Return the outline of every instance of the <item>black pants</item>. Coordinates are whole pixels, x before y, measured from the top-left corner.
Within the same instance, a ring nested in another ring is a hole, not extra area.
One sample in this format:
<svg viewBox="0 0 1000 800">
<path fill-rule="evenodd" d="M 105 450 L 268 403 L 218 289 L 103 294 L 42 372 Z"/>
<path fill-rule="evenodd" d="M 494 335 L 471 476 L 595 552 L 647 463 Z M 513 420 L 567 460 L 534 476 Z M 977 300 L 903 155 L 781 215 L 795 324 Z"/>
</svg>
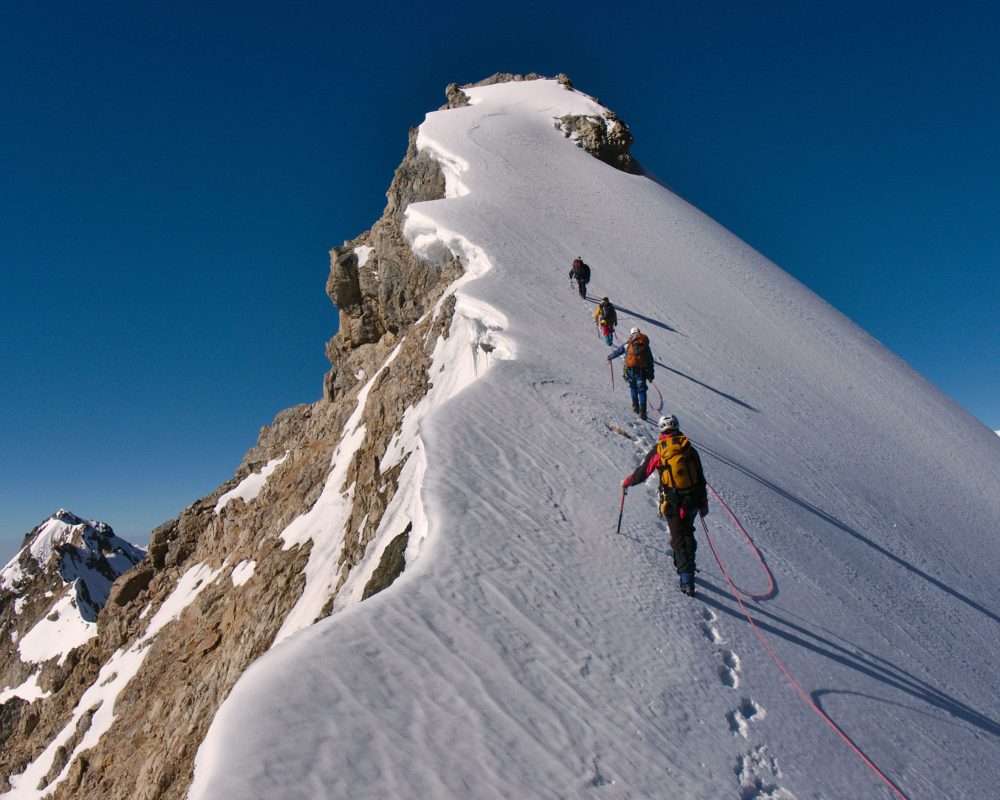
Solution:
<svg viewBox="0 0 1000 800">
<path fill-rule="evenodd" d="M 673 551 L 673 562 L 678 573 L 695 571 L 695 560 L 697 545 L 694 534 L 695 528 L 695 519 L 698 512 L 698 507 L 693 500 L 686 498 L 675 503 L 671 502 L 666 506 L 665 515 L 670 535 L 670 545 Z"/>
<path fill-rule="evenodd" d="M 579 293 L 582 299 L 586 299 L 587 293 L 587 282 L 582 280 L 577 279 Z"/>
</svg>

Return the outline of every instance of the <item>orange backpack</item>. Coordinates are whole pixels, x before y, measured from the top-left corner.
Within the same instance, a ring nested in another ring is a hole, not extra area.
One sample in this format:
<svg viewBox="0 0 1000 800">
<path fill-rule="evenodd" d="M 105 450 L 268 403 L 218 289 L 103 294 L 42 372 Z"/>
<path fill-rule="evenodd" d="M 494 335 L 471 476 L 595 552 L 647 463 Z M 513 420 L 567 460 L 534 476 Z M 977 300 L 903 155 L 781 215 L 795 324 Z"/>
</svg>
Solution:
<svg viewBox="0 0 1000 800">
<path fill-rule="evenodd" d="M 625 367 L 648 367 L 648 346 L 649 342 L 648 337 L 641 333 L 637 333 L 628 340 L 626 351 Z"/>
</svg>

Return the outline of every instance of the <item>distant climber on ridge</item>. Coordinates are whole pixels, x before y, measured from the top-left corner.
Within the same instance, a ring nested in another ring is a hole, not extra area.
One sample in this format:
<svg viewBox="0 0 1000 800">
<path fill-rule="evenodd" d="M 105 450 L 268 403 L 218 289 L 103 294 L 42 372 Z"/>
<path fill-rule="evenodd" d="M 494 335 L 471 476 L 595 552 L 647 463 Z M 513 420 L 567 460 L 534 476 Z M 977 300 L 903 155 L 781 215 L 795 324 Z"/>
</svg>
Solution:
<svg viewBox="0 0 1000 800">
<path fill-rule="evenodd" d="M 659 418 L 660 435 L 657 444 L 647 452 L 639 466 L 622 481 L 623 490 L 642 483 L 657 469 L 660 473 L 659 496 L 659 514 L 667 519 L 674 564 L 679 577 L 679 588 L 686 595 L 693 596 L 695 592 L 696 551 L 697 543 L 694 535 L 695 515 L 700 513 L 702 517 L 708 514 L 708 502 L 705 479 L 699 454 L 680 430 L 677 418 L 673 414 Z"/>
<path fill-rule="evenodd" d="M 654 362 L 649 343 L 648 337 L 633 326 L 626 342 L 618 347 L 609 354 L 608 360 L 611 361 L 624 353 L 626 355 L 623 375 L 629 386 L 633 412 L 638 413 L 641 419 L 647 419 L 647 381 L 654 380 Z"/>
<path fill-rule="evenodd" d="M 587 285 L 590 281 L 591 273 L 590 267 L 582 260 L 582 257 L 577 257 L 573 262 L 569 274 L 571 281 L 571 286 L 574 279 L 577 283 L 578 289 L 581 298 L 586 299 L 587 293 Z"/>
<path fill-rule="evenodd" d="M 603 297 L 594 315 L 595 322 L 607 345 L 612 346 L 613 342 L 614 331 L 617 324 L 617 316 L 615 308 L 610 302 L 608 297 Z"/>
</svg>

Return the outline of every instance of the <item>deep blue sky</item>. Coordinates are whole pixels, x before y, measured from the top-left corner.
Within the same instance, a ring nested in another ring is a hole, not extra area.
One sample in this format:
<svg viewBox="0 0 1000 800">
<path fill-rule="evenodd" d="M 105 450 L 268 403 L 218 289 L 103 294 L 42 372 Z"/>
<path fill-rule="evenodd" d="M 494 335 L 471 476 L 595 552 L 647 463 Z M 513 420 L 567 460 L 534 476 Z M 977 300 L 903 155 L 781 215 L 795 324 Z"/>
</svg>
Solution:
<svg viewBox="0 0 1000 800">
<path fill-rule="evenodd" d="M 994 3 L 665 2 L 646 5 L 576 2 L 560 6 L 517 2 L 485 12 L 472 3 L 364 4 L 250 2 L 169 4 L 8 2 L 0 6 L 0 263 L 2 274 L 0 433 L 0 557 L 13 553 L 12 542 L 60 506 L 109 523 L 135 542 L 146 543 L 150 529 L 229 478 L 262 426 L 284 407 L 318 399 L 336 314 L 324 293 L 328 249 L 366 229 L 381 213 L 389 180 L 405 149 L 407 129 L 443 102 L 446 83 L 473 81 L 498 71 L 568 73 L 578 88 L 604 101 L 633 127 L 636 156 L 661 179 L 864 327 L 992 428 L 1000 428 L 1000 245 L 995 228 L 1000 217 L 1000 14 Z"/>
</svg>

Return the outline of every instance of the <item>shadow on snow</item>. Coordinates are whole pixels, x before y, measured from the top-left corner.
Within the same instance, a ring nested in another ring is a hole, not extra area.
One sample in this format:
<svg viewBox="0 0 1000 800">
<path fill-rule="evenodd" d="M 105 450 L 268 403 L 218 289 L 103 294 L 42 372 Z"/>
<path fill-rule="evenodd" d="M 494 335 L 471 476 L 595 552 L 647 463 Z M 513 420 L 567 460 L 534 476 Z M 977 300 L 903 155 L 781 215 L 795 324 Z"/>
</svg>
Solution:
<svg viewBox="0 0 1000 800">
<path fill-rule="evenodd" d="M 748 606 L 754 622 L 761 631 L 820 655 L 948 713 L 991 735 L 1000 738 L 1000 722 L 992 718 L 907 672 L 894 664 L 854 645 L 845 646 L 812 631 L 758 605 Z M 702 578 L 699 587 L 701 601 L 719 612 L 740 621 L 745 621 L 744 613 L 707 594 L 706 591 L 714 592 L 727 600 L 730 596 L 727 590 L 716 587 Z M 840 690 L 815 690 L 809 694 L 818 707 L 822 708 L 821 700 L 824 695 L 840 693 Z M 877 698 L 884 702 L 890 702 L 883 698 Z"/>
<path fill-rule="evenodd" d="M 727 465 L 751 478 L 775 493 L 799 506 L 823 521 L 848 534 L 898 565 L 995 622 L 1000 623 L 1000 617 L 994 612 L 954 589 L 943 582 L 898 556 L 860 532 L 852 528 L 816 506 L 798 497 L 726 456 L 698 442 L 694 442 L 701 451 L 710 455 Z"/>
<path fill-rule="evenodd" d="M 724 392 L 689 375 L 681 371 L 671 367 L 659 361 L 654 358 L 654 364 L 659 367 L 688 380 L 746 409 L 756 413 L 760 413 L 759 409 L 734 396 Z"/>
</svg>

